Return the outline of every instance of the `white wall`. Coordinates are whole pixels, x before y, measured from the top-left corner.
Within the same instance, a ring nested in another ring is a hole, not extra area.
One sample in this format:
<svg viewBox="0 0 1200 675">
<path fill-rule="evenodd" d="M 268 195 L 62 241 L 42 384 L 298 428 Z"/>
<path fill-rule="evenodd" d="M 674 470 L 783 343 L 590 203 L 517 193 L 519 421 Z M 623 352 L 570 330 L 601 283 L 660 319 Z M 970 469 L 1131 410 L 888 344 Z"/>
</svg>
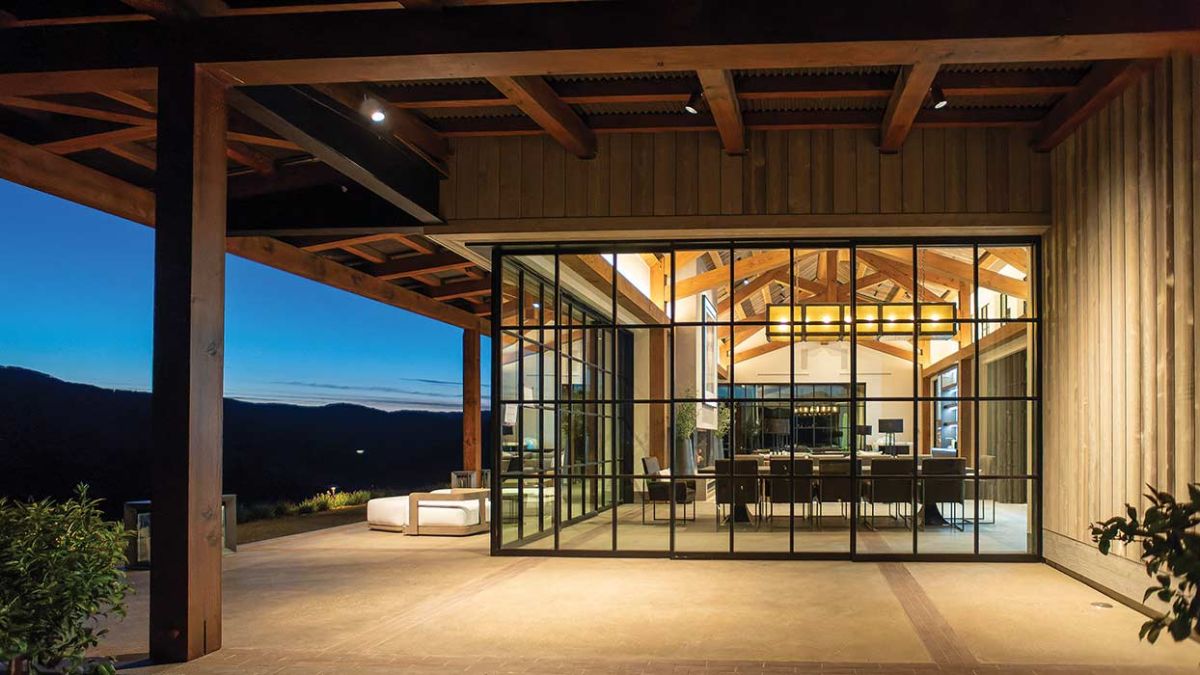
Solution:
<svg viewBox="0 0 1200 675">
<path fill-rule="evenodd" d="M 866 397 L 911 397 L 913 393 L 913 368 L 911 362 L 865 347 L 860 347 L 857 354 L 858 382 L 866 385 Z M 848 383 L 850 378 L 850 342 L 796 342 L 796 383 Z M 733 376 L 739 384 L 787 384 L 790 377 L 789 355 L 792 351 L 785 347 L 752 359 L 736 363 Z M 913 442 L 913 406 L 911 402 L 868 401 L 866 405 L 866 422 L 877 432 L 879 418 L 901 418 L 905 420 L 905 431 L 895 437 L 898 442 Z M 743 343 L 738 350 L 747 349 L 766 342 L 765 336 L 759 334 Z M 868 437 L 868 442 L 874 443 L 885 438 L 883 434 L 876 433 Z M 896 342 L 897 347 L 911 348 L 908 342 Z"/>
</svg>

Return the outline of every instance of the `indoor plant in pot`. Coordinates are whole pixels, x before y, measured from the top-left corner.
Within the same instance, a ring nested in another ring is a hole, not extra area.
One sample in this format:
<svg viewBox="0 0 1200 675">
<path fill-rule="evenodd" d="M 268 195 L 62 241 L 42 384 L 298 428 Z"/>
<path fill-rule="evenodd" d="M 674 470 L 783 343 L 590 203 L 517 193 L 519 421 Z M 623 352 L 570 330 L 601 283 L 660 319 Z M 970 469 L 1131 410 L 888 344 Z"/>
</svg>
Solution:
<svg viewBox="0 0 1200 675">
<path fill-rule="evenodd" d="M 124 600 L 129 587 L 120 566 L 124 564 L 126 533 L 120 523 L 105 521 L 96 499 L 89 498 L 86 486 L 79 485 L 75 497 L 61 501 L 46 500 L 22 502 L 0 497 L 0 662 L 8 662 L 10 674 L 26 672 L 115 673 L 110 661 L 87 660 L 86 650 L 97 645 L 107 630 L 97 626 L 97 620 L 112 614 L 124 617 Z"/>
</svg>

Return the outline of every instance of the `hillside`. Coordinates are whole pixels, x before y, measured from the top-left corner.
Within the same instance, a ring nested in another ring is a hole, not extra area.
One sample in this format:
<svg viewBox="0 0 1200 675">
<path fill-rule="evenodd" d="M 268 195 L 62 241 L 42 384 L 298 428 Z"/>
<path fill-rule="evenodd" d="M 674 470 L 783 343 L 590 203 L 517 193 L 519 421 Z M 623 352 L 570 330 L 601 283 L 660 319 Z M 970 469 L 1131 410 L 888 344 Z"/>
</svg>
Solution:
<svg viewBox="0 0 1200 675">
<path fill-rule="evenodd" d="M 379 488 L 402 489 L 447 482 L 449 472 L 461 464 L 461 414 L 419 411 L 387 412 L 357 405 L 340 404 L 317 407 L 251 403 L 225 399 L 224 491 L 236 493 L 242 503 L 281 499 L 298 499 L 335 484 L 341 489 Z M 150 496 L 150 394 L 65 382 L 35 371 L 0 365 L 0 495 L 15 497 L 65 496 L 78 481 L 90 483 L 93 495 L 108 499 L 107 509 L 115 515 L 124 501 Z"/>
</svg>

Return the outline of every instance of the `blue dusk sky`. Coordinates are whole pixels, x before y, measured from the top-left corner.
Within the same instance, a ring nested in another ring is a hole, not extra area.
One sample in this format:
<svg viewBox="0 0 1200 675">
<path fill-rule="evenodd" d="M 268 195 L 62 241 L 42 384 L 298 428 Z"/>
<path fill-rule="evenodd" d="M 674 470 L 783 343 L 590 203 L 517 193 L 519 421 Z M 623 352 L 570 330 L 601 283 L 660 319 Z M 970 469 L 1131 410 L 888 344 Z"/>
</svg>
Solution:
<svg viewBox="0 0 1200 675">
<path fill-rule="evenodd" d="M 151 379 L 154 233 L 152 229 L 0 179 L 0 364 L 33 369 L 64 380 L 112 388 L 149 391 Z M 227 256 L 225 394 L 238 399 L 315 405 L 346 401 L 383 409 L 461 410 L 461 330 L 453 327 L 234 256 Z M 488 341 L 484 339 L 484 406 L 489 394 Z"/>
</svg>

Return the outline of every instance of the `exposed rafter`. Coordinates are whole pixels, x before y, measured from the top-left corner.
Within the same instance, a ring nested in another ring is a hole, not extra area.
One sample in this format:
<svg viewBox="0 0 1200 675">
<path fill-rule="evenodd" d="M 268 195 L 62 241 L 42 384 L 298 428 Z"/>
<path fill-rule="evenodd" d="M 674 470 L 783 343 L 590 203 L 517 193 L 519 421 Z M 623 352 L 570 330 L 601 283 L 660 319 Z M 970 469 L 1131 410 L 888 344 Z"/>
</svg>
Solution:
<svg viewBox="0 0 1200 675">
<path fill-rule="evenodd" d="M 883 119 L 879 148 L 881 152 L 895 152 L 900 149 L 914 123 L 938 71 L 939 64 L 935 62 L 921 62 L 903 66 L 898 76 Z"/>
<path fill-rule="evenodd" d="M 697 71 L 708 107 L 720 134 L 725 152 L 734 155 L 740 155 L 746 153 L 745 129 L 731 71 L 706 69 Z"/>
<path fill-rule="evenodd" d="M 375 123 L 379 128 L 390 133 L 403 144 L 430 163 L 443 175 L 448 175 L 445 158 L 451 153 L 446 140 L 435 130 L 411 112 L 391 108 L 387 101 L 363 85 L 341 84 L 317 85 L 315 88 L 365 118 L 369 118 L 374 111 L 385 112 L 384 119 Z"/>
<path fill-rule="evenodd" d="M 1045 151 L 1052 149 L 1068 136 L 1085 120 L 1117 96 L 1152 67 L 1154 61 L 1144 60 L 1101 61 L 1092 67 L 1073 91 L 1064 96 L 1044 118 L 1034 135 L 1032 145 L 1036 150 Z"/>
<path fill-rule="evenodd" d="M 513 104 L 519 108 L 565 148 L 580 158 L 592 158 L 596 152 L 595 135 L 571 108 L 562 101 L 541 76 L 497 76 L 489 78 L 489 82 Z"/>
</svg>

